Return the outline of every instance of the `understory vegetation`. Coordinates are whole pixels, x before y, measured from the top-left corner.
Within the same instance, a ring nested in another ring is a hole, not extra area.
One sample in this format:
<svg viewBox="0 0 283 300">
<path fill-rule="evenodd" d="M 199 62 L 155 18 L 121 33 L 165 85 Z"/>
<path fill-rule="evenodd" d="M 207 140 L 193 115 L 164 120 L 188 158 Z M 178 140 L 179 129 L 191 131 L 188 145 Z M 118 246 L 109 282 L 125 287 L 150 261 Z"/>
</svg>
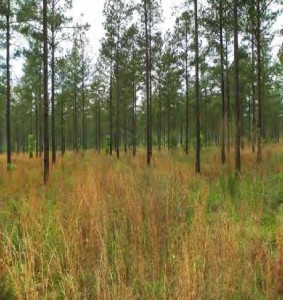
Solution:
<svg viewBox="0 0 283 300">
<path fill-rule="evenodd" d="M 250 150 L 244 150 L 242 156 L 244 166 L 240 177 L 234 175 L 232 152 L 225 167 L 220 167 L 218 150 L 210 147 L 202 152 L 203 170 L 198 176 L 194 172 L 194 158 L 177 151 L 173 154 L 166 152 L 153 156 L 151 168 L 145 166 L 145 154 L 141 149 L 135 158 L 122 153 L 120 160 L 103 154 L 99 155 L 91 151 L 78 155 L 68 152 L 63 159 L 58 157 L 58 163 L 53 168 L 48 186 L 43 186 L 42 179 L 43 166 L 40 158 L 30 159 L 22 154 L 13 156 L 14 165 L 12 172 L 5 172 L 5 158 L 0 157 L 0 206 L 0 241 L 0 299 L 220 299 L 282 299 L 283 291 L 283 153 L 282 146 L 267 146 L 263 163 L 258 166 Z"/>
</svg>

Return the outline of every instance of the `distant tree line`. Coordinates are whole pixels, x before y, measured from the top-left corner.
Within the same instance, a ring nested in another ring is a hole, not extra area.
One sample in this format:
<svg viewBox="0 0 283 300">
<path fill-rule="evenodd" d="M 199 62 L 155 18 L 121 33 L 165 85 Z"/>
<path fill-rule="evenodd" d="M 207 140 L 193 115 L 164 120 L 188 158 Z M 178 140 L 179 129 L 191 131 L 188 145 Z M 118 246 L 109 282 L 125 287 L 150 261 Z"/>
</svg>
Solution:
<svg viewBox="0 0 283 300">
<path fill-rule="evenodd" d="M 73 1 L 45 0 L 2 0 L 0 5 L 1 67 L 0 99 L 0 152 L 7 151 L 7 167 L 11 168 L 13 152 L 29 152 L 29 136 L 34 136 L 36 156 L 44 156 L 44 182 L 49 180 L 49 147 L 51 151 L 51 163 L 56 164 L 56 155 L 60 150 L 62 157 L 68 149 L 76 153 L 95 148 L 99 152 L 107 146 L 107 153 L 114 154 L 119 158 L 121 151 L 136 153 L 142 147 L 146 149 L 146 163 L 150 166 L 152 153 L 180 148 L 188 155 L 194 153 L 196 160 L 196 173 L 201 172 L 201 148 L 213 145 L 220 146 L 220 160 L 223 165 L 232 149 L 235 156 L 235 172 L 241 173 L 241 149 L 250 146 L 260 164 L 264 143 L 269 142 L 278 143 L 283 129 L 283 52 L 282 37 L 280 44 L 272 48 L 272 42 L 276 36 L 280 42 L 280 28 L 276 28 L 276 21 L 283 16 L 279 8 L 283 0 L 208 0 L 205 5 L 196 0 L 180 0 L 180 6 L 175 8 L 175 25 L 164 34 L 161 30 L 162 19 L 161 4 L 158 0 L 106 0 L 103 13 L 105 35 L 101 41 L 100 54 L 95 63 L 91 59 L 91 49 L 86 33 L 88 29 L 88 24 L 76 24 L 67 16 Z M 23 62 L 23 75 L 17 80 L 11 66 L 18 56 Z"/>
</svg>

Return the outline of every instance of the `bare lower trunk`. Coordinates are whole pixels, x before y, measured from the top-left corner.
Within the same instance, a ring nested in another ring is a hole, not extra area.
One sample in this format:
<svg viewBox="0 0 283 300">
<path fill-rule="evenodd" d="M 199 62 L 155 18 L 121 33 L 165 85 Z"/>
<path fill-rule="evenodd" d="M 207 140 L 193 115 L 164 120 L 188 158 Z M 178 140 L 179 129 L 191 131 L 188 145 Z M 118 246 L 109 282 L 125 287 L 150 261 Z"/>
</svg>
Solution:
<svg viewBox="0 0 283 300">
<path fill-rule="evenodd" d="M 43 0 L 43 30 L 44 46 L 43 51 L 44 49 L 44 68 L 43 66 L 44 72 L 44 126 L 44 183 L 47 184 L 49 177 L 49 123 L 49 117 L 48 84 L 48 30 L 47 9 L 47 0 Z"/>
</svg>

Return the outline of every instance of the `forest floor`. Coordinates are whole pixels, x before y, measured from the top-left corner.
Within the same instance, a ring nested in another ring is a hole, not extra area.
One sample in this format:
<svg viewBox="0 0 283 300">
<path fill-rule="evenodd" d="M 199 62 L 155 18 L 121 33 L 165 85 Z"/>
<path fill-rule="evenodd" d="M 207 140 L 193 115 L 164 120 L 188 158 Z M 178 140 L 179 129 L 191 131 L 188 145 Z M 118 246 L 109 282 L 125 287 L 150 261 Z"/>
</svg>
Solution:
<svg viewBox="0 0 283 300">
<path fill-rule="evenodd" d="M 134 160 L 129 153 L 118 160 L 114 157 L 87 152 L 84 156 L 67 153 L 64 159 L 59 158 L 56 166 L 52 167 L 49 186 L 43 187 L 42 159 L 28 159 L 25 155 L 13 156 L 14 170 L 7 173 L 4 155 L 0 159 L 0 299 L 122 299 L 283 299 L 283 145 L 277 146 L 266 146 L 263 164 L 257 167 L 255 156 L 248 150 L 243 151 L 242 174 L 239 179 L 233 175 L 233 153 L 225 167 L 221 167 L 219 149 L 213 148 L 204 149 L 202 155 L 202 175 L 194 174 L 194 153 L 187 157 L 180 152 L 155 154 L 151 168 L 145 167 L 145 153 L 140 153 Z"/>
</svg>

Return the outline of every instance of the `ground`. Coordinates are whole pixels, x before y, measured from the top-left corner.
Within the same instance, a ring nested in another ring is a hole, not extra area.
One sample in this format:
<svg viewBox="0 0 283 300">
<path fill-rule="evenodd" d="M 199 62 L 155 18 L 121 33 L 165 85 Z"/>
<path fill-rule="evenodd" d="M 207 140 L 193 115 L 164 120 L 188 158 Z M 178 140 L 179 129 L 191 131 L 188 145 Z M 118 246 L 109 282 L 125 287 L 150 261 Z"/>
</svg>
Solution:
<svg viewBox="0 0 283 300">
<path fill-rule="evenodd" d="M 51 168 L 51 178 L 47 187 L 43 187 L 42 162 L 40 158 L 29 159 L 23 154 L 13 156 L 13 170 L 7 173 L 4 156 L 0 156 L 0 299 L 283 299 L 283 145 L 266 146 L 263 163 L 257 167 L 255 155 L 248 149 L 244 150 L 241 178 L 234 177 L 232 152 L 225 167 L 221 167 L 219 149 L 213 148 L 204 149 L 202 155 L 202 175 L 195 175 L 193 148 L 188 157 L 181 152 L 154 154 L 152 167 L 146 168 L 145 152 L 140 150 L 136 158 L 123 154 L 120 160 L 103 154 L 99 155 L 91 151 L 76 156 L 68 152 L 63 160 L 60 156 L 56 165 Z"/>
</svg>

